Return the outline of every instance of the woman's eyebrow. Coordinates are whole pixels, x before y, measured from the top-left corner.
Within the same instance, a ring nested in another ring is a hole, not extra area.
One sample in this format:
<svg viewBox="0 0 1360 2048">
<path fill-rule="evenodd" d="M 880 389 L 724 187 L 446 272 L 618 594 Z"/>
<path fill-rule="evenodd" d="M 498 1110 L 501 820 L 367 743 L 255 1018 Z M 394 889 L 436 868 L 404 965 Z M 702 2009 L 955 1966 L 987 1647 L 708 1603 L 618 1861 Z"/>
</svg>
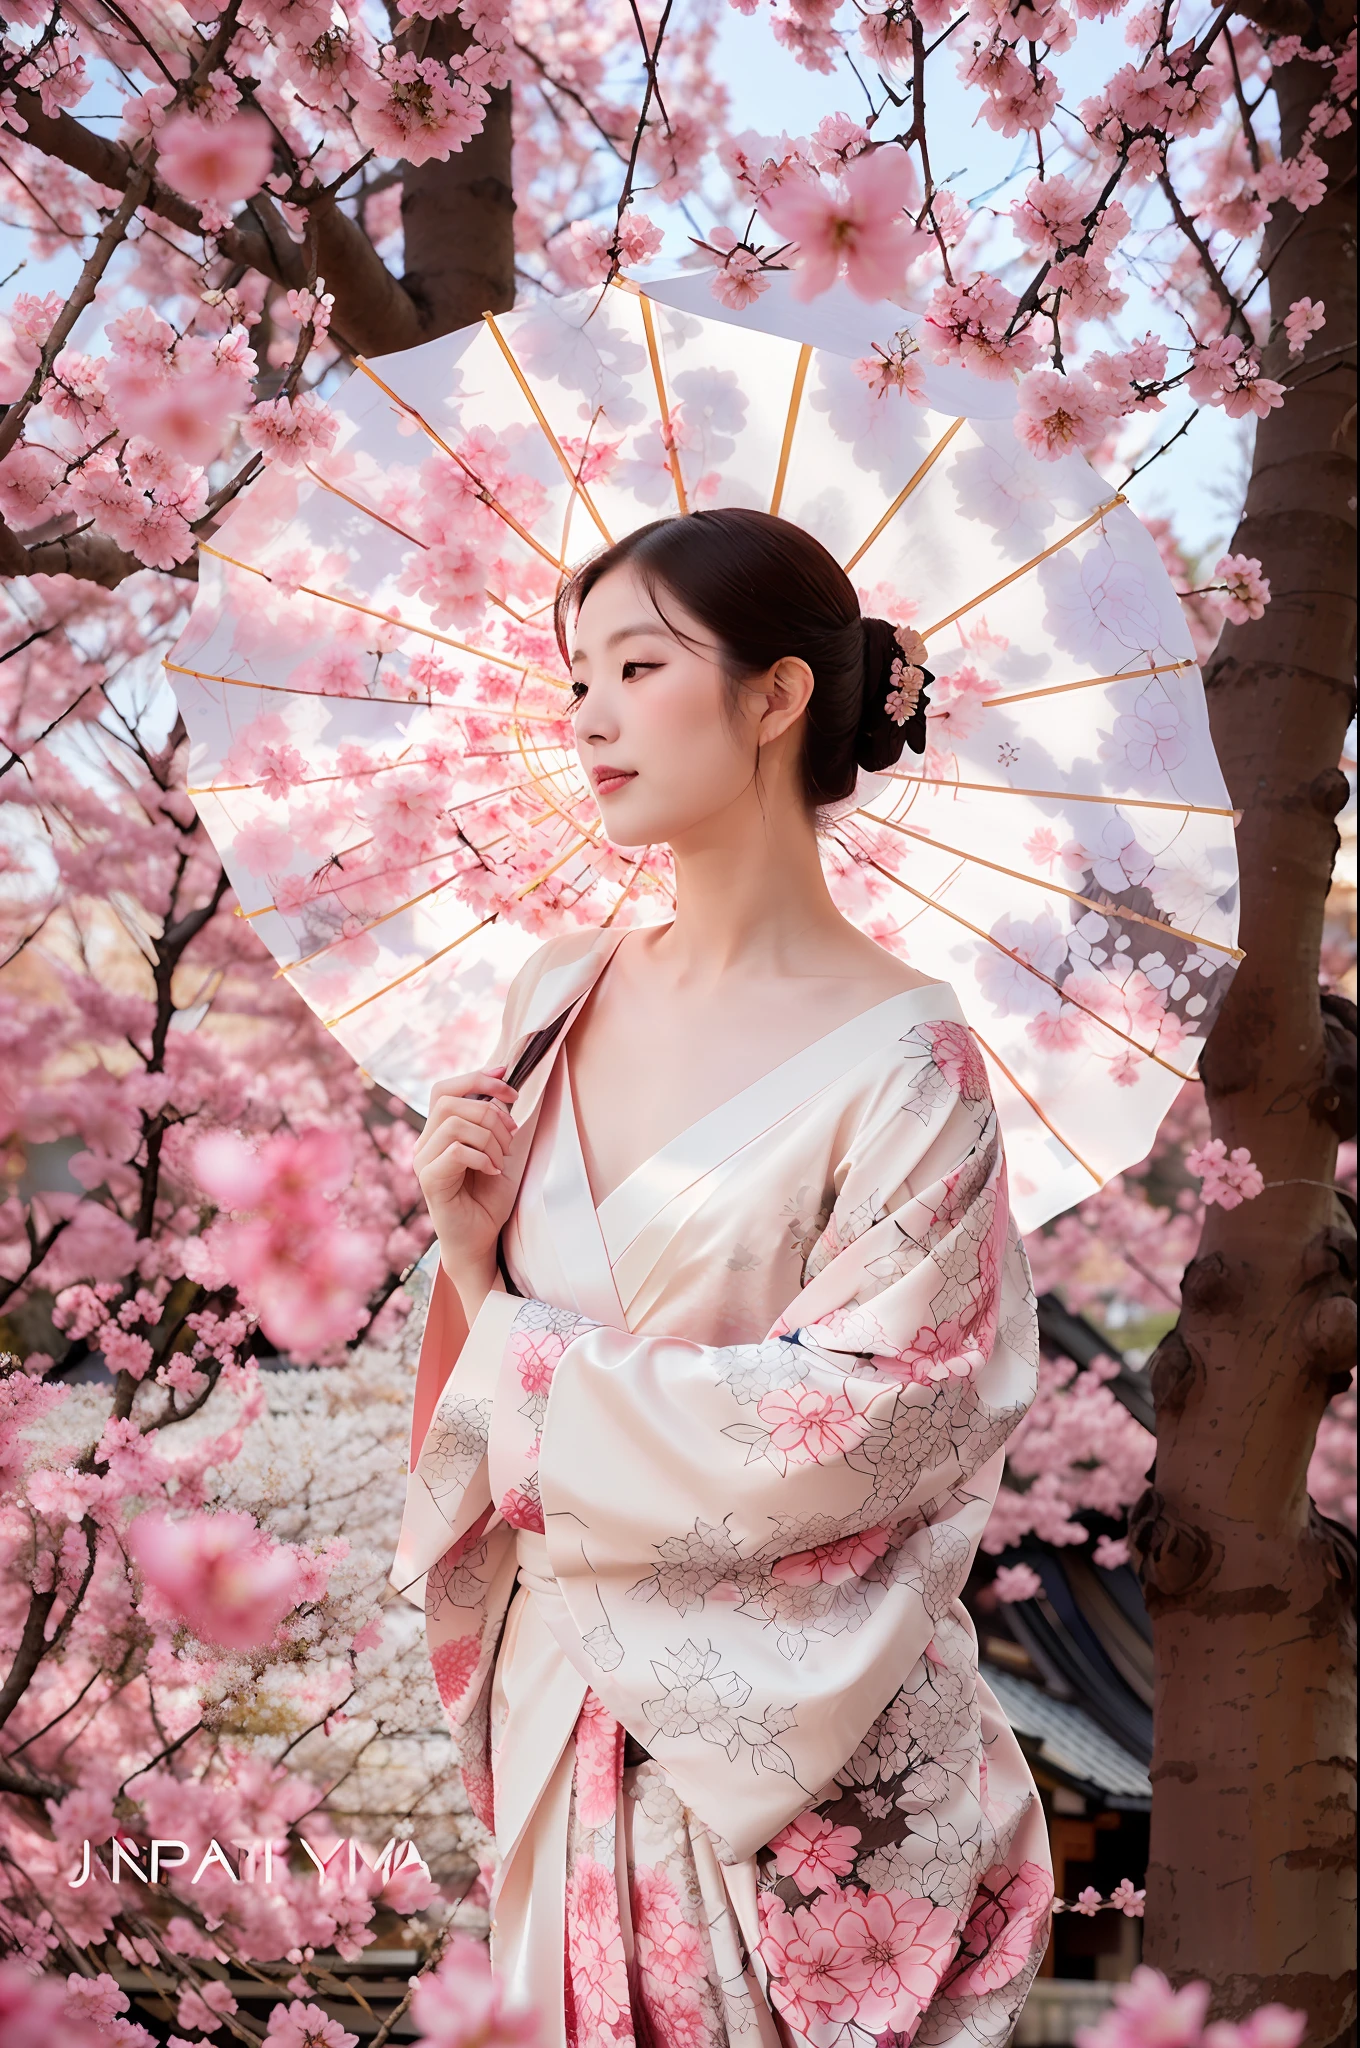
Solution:
<svg viewBox="0 0 1360 2048">
<path fill-rule="evenodd" d="M 605 645 L 610 649 L 624 639 L 633 635 L 647 632 L 665 634 L 666 628 L 657 621 L 645 620 L 631 623 L 614 631 L 607 639 Z M 580 656 L 574 651 L 572 657 L 573 666 Z"/>
</svg>

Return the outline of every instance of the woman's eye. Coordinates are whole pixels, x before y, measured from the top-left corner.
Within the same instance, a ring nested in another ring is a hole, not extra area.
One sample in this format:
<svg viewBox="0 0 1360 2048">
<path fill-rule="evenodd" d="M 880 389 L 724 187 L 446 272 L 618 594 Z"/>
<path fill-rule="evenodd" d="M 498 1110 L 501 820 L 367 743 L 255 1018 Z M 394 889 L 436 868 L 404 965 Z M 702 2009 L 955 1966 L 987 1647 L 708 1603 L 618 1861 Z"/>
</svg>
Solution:
<svg viewBox="0 0 1360 2048">
<path fill-rule="evenodd" d="M 570 684 L 570 692 L 574 701 L 578 702 L 585 696 L 587 687 L 584 683 L 573 679 Z"/>
<path fill-rule="evenodd" d="M 628 680 L 627 672 L 631 669 L 653 668 L 659 664 L 652 662 L 629 661 L 622 663 L 623 679 Z"/>
</svg>

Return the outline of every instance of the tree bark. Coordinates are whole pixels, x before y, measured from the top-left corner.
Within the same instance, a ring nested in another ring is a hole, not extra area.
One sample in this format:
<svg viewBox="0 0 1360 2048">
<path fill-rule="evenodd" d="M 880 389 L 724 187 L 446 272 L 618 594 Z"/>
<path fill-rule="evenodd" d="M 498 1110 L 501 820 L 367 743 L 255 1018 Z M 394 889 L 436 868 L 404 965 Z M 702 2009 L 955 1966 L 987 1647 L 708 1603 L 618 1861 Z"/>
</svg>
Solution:
<svg viewBox="0 0 1360 2048">
<path fill-rule="evenodd" d="M 492 92 L 481 131 L 443 164 L 432 162 L 405 169 L 401 212 L 405 239 L 404 290 L 416 307 L 422 339 L 430 339 L 479 321 L 484 311 L 505 312 L 515 303 L 511 89 L 508 85 Z M 418 52 L 444 61 L 463 52 L 472 38 L 453 16 L 422 26 Z"/>
<path fill-rule="evenodd" d="M 1269 1999 L 1305 2009 L 1316 2048 L 1339 2040 L 1354 2023 L 1354 1542 L 1311 1509 L 1305 1476 L 1322 1408 L 1347 1381 L 1355 1346 L 1355 1239 L 1350 1215 L 1330 1190 L 1342 1117 L 1344 1040 L 1325 1028 L 1317 981 L 1324 906 L 1348 784 L 1336 765 L 1355 700 L 1355 371 L 1340 347 L 1355 341 L 1355 131 L 1319 146 L 1333 172 L 1324 202 L 1301 215 L 1279 203 L 1266 234 L 1274 322 L 1301 296 L 1326 302 L 1326 327 L 1292 363 L 1283 338 L 1265 351 L 1265 371 L 1290 383 L 1286 403 L 1259 424 L 1249 496 L 1231 550 L 1260 558 L 1273 594 L 1262 620 L 1226 630 L 1205 672 L 1213 734 L 1234 804 L 1241 807 L 1242 963 L 1201 1064 L 1216 1137 L 1251 1150 L 1268 1186 L 1234 1211 L 1210 1208 L 1198 1254 L 1185 1276 L 1181 1317 L 1152 1361 L 1158 1448 L 1151 1486 L 1131 1515 L 1131 1534 L 1153 1622 L 1156 1673 L 1154 1787 L 1145 1956 L 1177 1982 L 1207 1977 L 1218 2014 L 1232 2018 Z M 1284 155 L 1295 152 L 1327 73 L 1299 60 L 1275 72 Z"/>
</svg>

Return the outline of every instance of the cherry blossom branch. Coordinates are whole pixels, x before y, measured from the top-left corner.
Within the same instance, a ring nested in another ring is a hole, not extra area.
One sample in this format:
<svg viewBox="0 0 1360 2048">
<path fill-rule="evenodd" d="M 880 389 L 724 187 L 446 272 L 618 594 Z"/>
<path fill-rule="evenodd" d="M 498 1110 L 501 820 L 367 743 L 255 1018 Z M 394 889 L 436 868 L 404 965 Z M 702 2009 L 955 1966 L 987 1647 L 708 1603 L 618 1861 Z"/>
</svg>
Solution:
<svg viewBox="0 0 1360 2048">
<path fill-rule="evenodd" d="M 70 297 L 62 308 L 40 352 L 40 358 L 25 393 L 8 410 L 0 426 L 0 461 L 13 447 L 51 369 L 82 311 L 92 302 L 97 287 L 139 206 L 144 202 L 151 182 L 151 166 L 143 165 L 133 173 L 120 204 L 105 225 Z"/>
<path fill-rule="evenodd" d="M 1176 431 L 1151 454 L 1130 470 L 1122 480 L 1118 488 L 1123 491 L 1132 480 L 1142 473 L 1163 455 L 1180 439 L 1186 434 L 1199 414 L 1200 408 L 1196 407 Z"/>
<path fill-rule="evenodd" d="M 1238 333 L 1248 343 L 1252 338 L 1251 329 L 1235 296 L 1224 279 L 1208 247 L 1185 208 L 1169 174 L 1163 171 L 1158 180 L 1178 226 L 1196 252 L 1206 276 L 1229 317 L 1228 331 Z"/>
</svg>

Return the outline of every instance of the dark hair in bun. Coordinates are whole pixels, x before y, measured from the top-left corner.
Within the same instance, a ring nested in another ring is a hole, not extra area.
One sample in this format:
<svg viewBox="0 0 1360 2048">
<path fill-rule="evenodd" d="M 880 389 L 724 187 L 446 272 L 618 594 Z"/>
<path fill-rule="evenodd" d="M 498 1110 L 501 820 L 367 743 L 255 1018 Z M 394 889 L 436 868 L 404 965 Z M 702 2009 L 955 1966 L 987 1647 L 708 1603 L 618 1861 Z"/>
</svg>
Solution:
<svg viewBox="0 0 1360 2048">
<path fill-rule="evenodd" d="M 788 655 L 804 659 L 813 673 L 814 686 L 806 711 L 801 767 L 804 796 L 810 809 L 839 801 L 853 793 L 858 769 L 880 770 L 898 760 L 905 745 L 922 754 L 926 745 L 924 683 L 931 679 L 915 657 L 924 652 L 917 637 L 885 620 L 862 617 L 852 581 L 827 549 L 806 530 L 780 517 L 751 508 L 729 506 L 651 521 L 587 560 L 559 590 L 554 607 L 554 629 L 564 663 L 570 658 L 566 628 L 594 584 L 610 570 L 628 561 L 665 619 L 664 594 L 669 592 L 716 642 L 732 703 L 740 685 Z"/>
</svg>

